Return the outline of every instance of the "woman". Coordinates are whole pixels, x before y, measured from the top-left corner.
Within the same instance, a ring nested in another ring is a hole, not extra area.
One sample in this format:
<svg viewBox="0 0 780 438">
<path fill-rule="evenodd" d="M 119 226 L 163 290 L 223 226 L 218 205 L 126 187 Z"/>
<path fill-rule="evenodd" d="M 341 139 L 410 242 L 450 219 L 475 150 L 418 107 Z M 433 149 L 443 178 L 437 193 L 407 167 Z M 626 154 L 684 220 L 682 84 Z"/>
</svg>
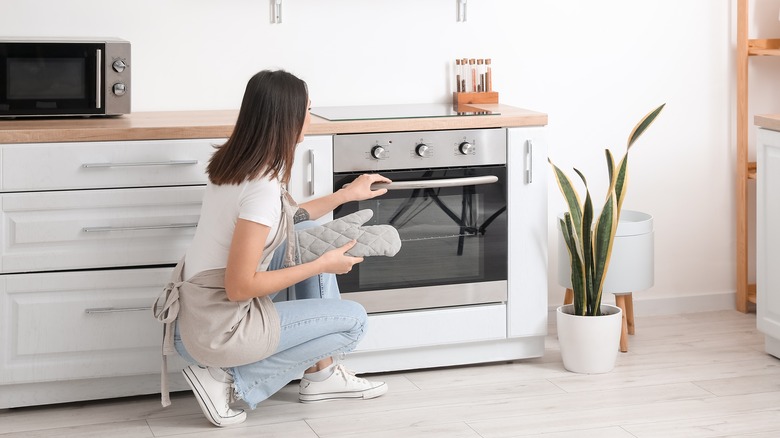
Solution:
<svg viewBox="0 0 780 438">
<path fill-rule="evenodd" d="M 245 421 L 245 411 L 231 409 L 228 404 L 234 397 L 244 400 L 251 409 L 293 380 L 300 378 L 299 399 L 304 402 L 351 398 L 375 398 L 387 392 L 387 384 L 358 378 L 333 358 L 354 349 L 363 336 L 367 317 L 364 309 L 355 302 L 340 299 L 334 274 L 344 274 L 364 259 L 344 254 L 354 245 L 354 241 L 304 264 L 295 264 L 293 223 L 319 218 L 344 202 L 369 199 L 384 194 L 387 189 L 371 190 L 371 183 L 391 181 L 379 175 L 361 175 L 351 184 L 333 194 L 296 206 L 286 193 L 296 145 L 301 142 L 310 120 L 308 91 L 305 82 L 284 71 L 261 71 L 249 80 L 233 134 L 216 150 L 207 168 L 208 178 L 199 224 L 191 246 L 166 289 L 163 312 L 154 311 L 166 325 L 164 353 L 171 353 L 171 337 L 176 351 L 193 364 L 182 371 L 206 417 L 218 427 Z M 294 285 L 295 300 L 271 302 L 276 293 Z M 165 387 L 163 381 L 163 405 L 169 404 Z M 175 338 L 171 325 L 175 321 Z"/>
</svg>

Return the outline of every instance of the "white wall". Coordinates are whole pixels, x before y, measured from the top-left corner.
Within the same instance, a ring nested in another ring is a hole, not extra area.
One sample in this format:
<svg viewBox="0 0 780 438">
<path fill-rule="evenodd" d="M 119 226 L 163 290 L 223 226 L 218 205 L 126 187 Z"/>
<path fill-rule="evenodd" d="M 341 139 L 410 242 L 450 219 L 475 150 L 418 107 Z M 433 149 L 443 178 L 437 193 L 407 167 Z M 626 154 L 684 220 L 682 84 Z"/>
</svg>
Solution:
<svg viewBox="0 0 780 438">
<path fill-rule="evenodd" d="M 549 113 L 550 156 L 561 167 L 577 166 L 588 176 L 595 198 L 602 199 L 606 183 L 603 153 L 605 146 L 622 156 L 626 137 L 636 121 L 655 106 L 666 101 L 668 107 L 632 152 L 629 192 L 623 208 L 643 210 L 654 215 L 656 235 L 656 285 L 650 290 L 636 295 L 637 301 L 658 298 L 687 298 L 711 294 L 733 294 L 735 286 L 733 83 L 734 0 L 536 0 L 469 0 L 467 23 L 457 23 L 455 0 L 284 0 L 282 24 L 270 24 L 269 0 L 0 0 L 0 35 L 117 36 L 133 42 L 133 111 L 238 108 L 246 79 L 262 68 L 284 68 L 307 80 L 314 106 L 438 102 L 449 101 L 451 60 L 457 57 L 491 57 L 494 65 L 494 85 L 504 103 Z M 550 178 L 550 304 L 561 302 L 562 292 L 555 282 L 556 249 L 554 214 L 564 207 L 556 187 Z M 762 0 L 761 32 L 780 34 L 777 18 L 780 0 Z"/>
</svg>

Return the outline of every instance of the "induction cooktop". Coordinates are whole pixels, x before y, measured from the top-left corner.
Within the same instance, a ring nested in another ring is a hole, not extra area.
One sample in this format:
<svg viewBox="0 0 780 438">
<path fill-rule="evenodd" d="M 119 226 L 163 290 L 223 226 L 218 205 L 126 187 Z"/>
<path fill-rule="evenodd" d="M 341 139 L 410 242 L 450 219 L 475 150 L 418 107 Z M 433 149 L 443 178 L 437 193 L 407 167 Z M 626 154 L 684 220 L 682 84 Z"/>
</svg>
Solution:
<svg viewBox="0 0 780 438">
<path fill-rule="evenodd" d="M 451 104 L 444 103 L 438 104 L 407 104 L 385 105 L 349 106 L 313 107 L 311 113 L 328 120 L 333 121 L 365 120 L 380 119 L 424 118 L 488 115 L 500 115 L 498 111 L 490 111 L 466 105 L 462 105 L 455 107 Z"/>
</svg>

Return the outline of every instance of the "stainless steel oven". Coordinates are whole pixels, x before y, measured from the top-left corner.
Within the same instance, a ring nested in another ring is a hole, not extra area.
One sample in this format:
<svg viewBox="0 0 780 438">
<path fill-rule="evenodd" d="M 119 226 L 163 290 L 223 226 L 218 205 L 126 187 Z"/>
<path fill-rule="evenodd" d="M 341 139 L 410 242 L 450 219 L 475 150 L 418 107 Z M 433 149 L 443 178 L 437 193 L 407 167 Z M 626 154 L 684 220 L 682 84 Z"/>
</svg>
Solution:
<svg viewBox="0 0 780 438">
<path fill-rule="evenodd" d="M 361 209 L 370 209 L 375 213 L 369 224 L 391 224 L 398 230 L 402 243 L 401 251 L 394 257 L 369 257 L 338 280 L 344 298 L 358 301 L 371 313 L 504 302 L 507 298 L 507 202 L 506 129 L 487 129 L 336 135 L 334 139 L 334 191 L 363 173 L 378 172 L 393 180 L 386 195 L 365 201 L 345 204 L 334 211 L 334 219 Z"/>
</svg>

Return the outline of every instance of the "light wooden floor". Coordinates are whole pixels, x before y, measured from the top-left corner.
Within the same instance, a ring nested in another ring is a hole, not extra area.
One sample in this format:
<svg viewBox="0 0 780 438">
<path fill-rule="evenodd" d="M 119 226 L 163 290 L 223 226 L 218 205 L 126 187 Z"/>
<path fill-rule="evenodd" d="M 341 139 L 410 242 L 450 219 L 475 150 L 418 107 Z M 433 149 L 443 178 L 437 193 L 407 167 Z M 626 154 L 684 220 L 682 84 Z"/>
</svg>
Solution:
<svg viewBox="0 0 780 438">
<path fill-rule="evenodd" d="M 449 438 L 541 436 L 548 437 L 780 437 L 780 360 L 763 353 L 763 336 L 755 329 L 755 315 L 727 311 L 656 317 L 637 317 L 637 334 L 631 337 L 628 353 L 620 354 L 616 369 L 604 375 L 579 375 L 563 370 L 553 327 L 547 341 L 547 352 L 543 358 L 516 362 L 388 374 L 381 377 L 390 383 L 390 393 L 375 400 L 303 404 L 297 402 L 297 387 L 291 385 L 249 414 L 246 423 L 229 429 L 217 429 L 205 420 L 190 393 L 177 393 L 171 407 L 162 410 L 155 396 L 0 411 L 0 437 L 149 437 L 176 436 L 186 438 L 213 437 L 445 437 Z"/>
</svg>

